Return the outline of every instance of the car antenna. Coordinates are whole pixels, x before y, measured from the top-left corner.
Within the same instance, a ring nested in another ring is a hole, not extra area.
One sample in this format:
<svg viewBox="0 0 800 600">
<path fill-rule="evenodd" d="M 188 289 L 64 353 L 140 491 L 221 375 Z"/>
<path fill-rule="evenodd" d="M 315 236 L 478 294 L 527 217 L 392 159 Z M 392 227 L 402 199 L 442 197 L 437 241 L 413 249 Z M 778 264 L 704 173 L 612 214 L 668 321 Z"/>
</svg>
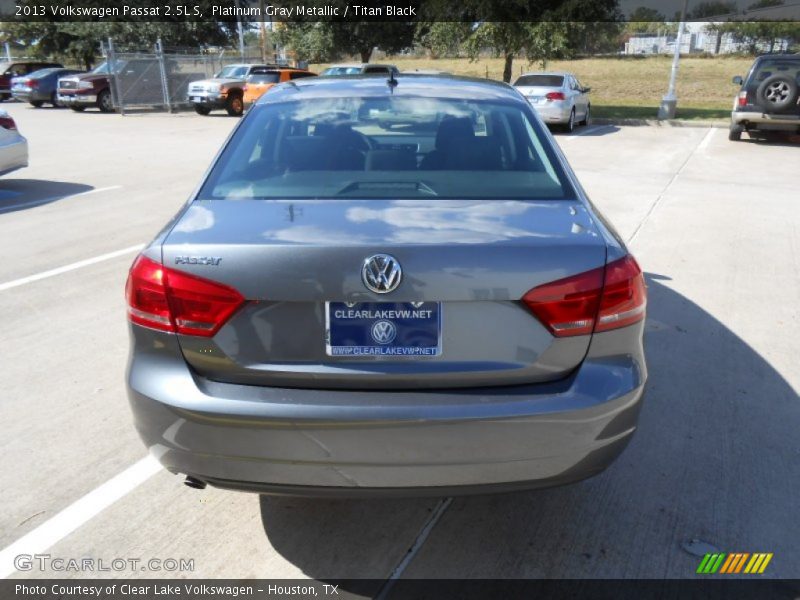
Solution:
<svg viewBox="0 0 800 600">
<path fill-rule="evenodd" d="M 395 76 L 394 71 L 390 69 L 390 76 L 388 80 L 387 78 L 387 84 L 392 92 L 393 93 L 394 88 L 398 85 L 398 81 L 396 80 L 394 74 Z"/>
</svg>

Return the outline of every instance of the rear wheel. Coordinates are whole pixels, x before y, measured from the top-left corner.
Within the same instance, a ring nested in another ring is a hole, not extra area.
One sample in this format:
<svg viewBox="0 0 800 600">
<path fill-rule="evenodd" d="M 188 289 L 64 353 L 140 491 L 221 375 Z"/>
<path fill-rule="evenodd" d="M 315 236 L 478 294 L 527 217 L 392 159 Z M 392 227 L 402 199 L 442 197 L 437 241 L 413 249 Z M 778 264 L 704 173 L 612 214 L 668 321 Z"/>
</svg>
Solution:
<svg viewBox="0 0 800 600">
<path fill-rule="evenodd" d="M 740 141 L 743 131 L 744 133 L 744 128 L 740 125 L 735 124 L 731 124 L 729 130 L 728 139 L 731 141 Z"/>
<path fill-rule="evenodd" d="M 205 106 L 199 105 L 194 105 L 195 112 L 200 115 L 205 116 L 209 115 L 211 111 L 211 109 Z"/>
<path fill-rule="evenodd" d="M 11 95 L 9 94 L 0 94 L 0 102 L 2 102 L 11 98 Z"/>
<path fill-rule="evenodd" d="M 111 96 L 109 90 L 104 90 L 98 95 L 97 102 L 98 107 L 101 112 L 108 113 L 113 112 L 114 108 Z"/>
<path fill-rule="evenodd" d="M 226 110 L 230 116 L 242 116 L 244 108 L 243 99 L 241 94 L 233 94 L 228 97 L 226 104 Z"/>
<path fill-rule="evenodd" d="M 580 123 L 580 125 L 584 126 L 588 126 L 591 125 L 591 106 L 587 105 L 586 111 L 585 115 L 583 119 Z"/>
<path fill-rule="evenodd" d="M 569 120 L 564 126 L 565 132 L 570 133 L 574 132 L 575 124 L 575 109 L 573 108 L 570 113 Z"/>
<path fill-rule="evenodd" d="M 41 106 L 45 103 L 42 101 L 30 101 L 30 103 L 33 107 L 38 108 L 43 107 Z"/>
</svg>

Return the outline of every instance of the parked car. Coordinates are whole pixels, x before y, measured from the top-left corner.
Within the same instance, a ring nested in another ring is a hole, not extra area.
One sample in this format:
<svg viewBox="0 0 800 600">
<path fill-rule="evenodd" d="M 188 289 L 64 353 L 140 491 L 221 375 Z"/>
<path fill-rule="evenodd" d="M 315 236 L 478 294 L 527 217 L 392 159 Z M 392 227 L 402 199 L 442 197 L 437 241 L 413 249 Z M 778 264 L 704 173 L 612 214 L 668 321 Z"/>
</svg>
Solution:
<svg viewBox="0 0 800 600">
<path fill-rule="evenodd" d="M 20 168 L 28 166 L 28 147 L 27 140 L 19 132 L 13 118 L 5 110 L 0 110 L 0 175 L 4 175 Z"/>
<path fill-rule="evenodd" d="M 53 62 L 33 61 L 7 61 L 5 62 L 0 62 L 0 102 L 10 99 L 12 95 L 11 90 L 11 82 L 12 78 L 27 75 L 35 71 L 45 68 L 63 68 L 62 64 Z"/>
<path fill-rule="evenodd" d="M 261 95 L 278 83 L 309 77 L 316 76 L 316 73 L 311 72 L 306 69 L 302 69 L 286 67 L 260 67 L 251 69 L 243 89 L 243 100 L 245 109 L 249 108 Z"/>
<path fill-rule="evenodd" d="M 378 77 L 304 78 L 265 93 L 233 132 L 190 201 L 134 261 L 125 286 L 131 342 L 126 381 L 135 425 L 146 447 L 170 472 L 187 474 L 186 484 L 295 495 L 445 495 L 557 485 L 596 475 L 616 458 L 634 434 L 647 374 L 642 344 L 646 298 L 643 273 L 623 242 L 592 205 L 540 118 L 520 94 L 503 84 L 480 79 L 399 75 L 392 84 Z M 421 111 L 431 119 L 400 129 L 380 129 L 371 115 L 394 111 L 411 123 Z"/>
<path fill-rule="evenodd" d="M 757 57 L 746 77 L 737 76 L 733 78 L 733 82 L 741 87 L 734 101 L 728 138 L 733 141 L 740 141 L 742 133 L 746 132 L 751 136 L 763 131 L 779 131 L 800 132 L 800 54 L 785 55 L 772 54 Z"/>
<path fill-rule="evenodd" d="M 350 63 L 348 64 L 341 64 L 333 65 L 323 70 L 320 76 L 362 75 L 387 75 L 391 73 L 399 74 L 399 70 L 395 65 L 387 64 L 363 63 Z"/>
<path fill-rule="evenodd" d="M 108 62 L 104 62 L 92 71 L 88 73 L 60 78 L 58 86 L 58 101 L 76 111 L 81 112 L 87 108 L 96 107 L 102 112 L 111 112 L 115 110 L 111 88 L 114 78 L 118 78 L 117 84 L 127 103 L 145 105 L 161 104 L 164 100 L 159 65 L 157 59 L 133 59 L 131 60 L 116 60 L 113 66 Z"/>
<path fill-rule="evenodd" d="M 230 116 L 240 116 L 244 110 L 244 89 L 247 79 L 254 69 L 280 68 L 276 65 L 252 64 L 232 64 L 224 67 L 210 79 L 195 81 L 191 82 L 188 87 L 188 99 L 192 104 L 196 112 L 201 115 L 208 115 L 213 109 L 225 109 Z"/>
<path fill-rule="evenodd" d="M 532 72 L 521 75 L 513 84 L 526 98 L 546 123 L 560 125 L 568 132 L 572 132 L 576 123 L 580 125 L 588 125 L 591 121 L 591 103 L 588 95 L 591 88 L 584 87 L 573 74 L 564 72 Z"/>
<path fill-rule="evenodd" d="M 11 91 L 15 99 L 28 103 L 37 108 L 46 103 L 50 103 L 54 106 L 60 106 L 58 99 L 58 79 L 65 76 L 84 73 L 84 71 L 64 68 L 44 68 L 25 76 L 15 77 L 12 81 Z"/>
</svg>

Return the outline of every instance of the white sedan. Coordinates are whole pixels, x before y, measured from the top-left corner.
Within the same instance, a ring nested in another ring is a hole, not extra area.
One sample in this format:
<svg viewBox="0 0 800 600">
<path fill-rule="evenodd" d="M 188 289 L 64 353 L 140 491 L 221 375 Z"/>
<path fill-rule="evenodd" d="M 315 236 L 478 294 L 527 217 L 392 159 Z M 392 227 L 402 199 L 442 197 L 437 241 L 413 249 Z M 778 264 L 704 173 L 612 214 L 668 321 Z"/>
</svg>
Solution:
<svg viewBox="0 0 800 600">
<path fill-rule="evenodd" d="M 28 146 L 26 138 L 19 133 L 13 119 L 6 111 L 0 110 L 0 176 L 20 168 L 28 166 Z"/>
<path fill-rule="evenodd" d="M 576 124 L 586 125 L 590 123 L 591 104 L 588 95 L 590 88 L 583 86 L 573 74 L 564 72 L 534 72 L 521 75 L 513 84 L 527 99 L 545 123 L 562 125 L 568 132 L 572 132 Z"/>
</svg>

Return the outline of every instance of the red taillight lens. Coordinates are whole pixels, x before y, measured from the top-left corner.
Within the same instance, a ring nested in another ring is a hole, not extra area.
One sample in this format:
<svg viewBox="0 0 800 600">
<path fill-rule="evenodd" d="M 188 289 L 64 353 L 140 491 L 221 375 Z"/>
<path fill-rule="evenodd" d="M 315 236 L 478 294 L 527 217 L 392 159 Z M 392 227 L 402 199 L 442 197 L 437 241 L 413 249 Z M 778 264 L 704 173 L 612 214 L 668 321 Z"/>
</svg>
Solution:
<svg viewBox="0 0 800 600">
<path fill-rule="evenodd" d="M 587 272 L 539 286 L 526 293 L 522 300 L 539 320 L 557 337 L 563 337 L 590 334 L 593 330 L 603 283 L 603 267 Z"/>
<path fill-rule="evenodd" d="M 29 88 L 37 88 L 39 85 L 39 80 L 34 79 L 30 79 L 26 82 Z"/>
<path fill-rule="evenodd" d="M 555 337 L 565 337 L 588 334 L 623 327 L 641 320 L 645 315 L 646 294 L 643 276 L 633 256 L 629 255 L 606 266 L 536 287 L 523 295 L 523 301 L 534 314 L 549 330 Z"/>
<path fill-rule="evenodd" d="M 553 101 L 561 101 L 565 100 L 565 94 L 562 92 L 551 92 L 546 94 L 545 98 L 548 100 Z"/>
<path fill-rule="evenodd" d="M 738 106 L 742 107 L 747 105 L 747 91 L 741 91 L 738 95 Z"/>
<path fill-rule="evenodd" d="M 189 335 L 212 337 L 244 302 L 244 298 L 234 288 L 168 268 L 144 256 L 139 256 L 131 268 L 126 286 L 129 319 L 133 322 L 150 328 Z"/>
<path fill-rule="evenodd" d="M 644 319 L 646 304 L 646 289 L 642 272 L 633 256 L 629 255 L 607 265 L 606 270 L 602 298 L 595 328 L 595 333 L 623 327 Z"/>
<path fill-rule="evenodd" d="M 0 127 L 9 130 L 16 130 L 17 128 L 15 123 L 13 119 L 9 116 L 0 116 Z"/>
</svg>

